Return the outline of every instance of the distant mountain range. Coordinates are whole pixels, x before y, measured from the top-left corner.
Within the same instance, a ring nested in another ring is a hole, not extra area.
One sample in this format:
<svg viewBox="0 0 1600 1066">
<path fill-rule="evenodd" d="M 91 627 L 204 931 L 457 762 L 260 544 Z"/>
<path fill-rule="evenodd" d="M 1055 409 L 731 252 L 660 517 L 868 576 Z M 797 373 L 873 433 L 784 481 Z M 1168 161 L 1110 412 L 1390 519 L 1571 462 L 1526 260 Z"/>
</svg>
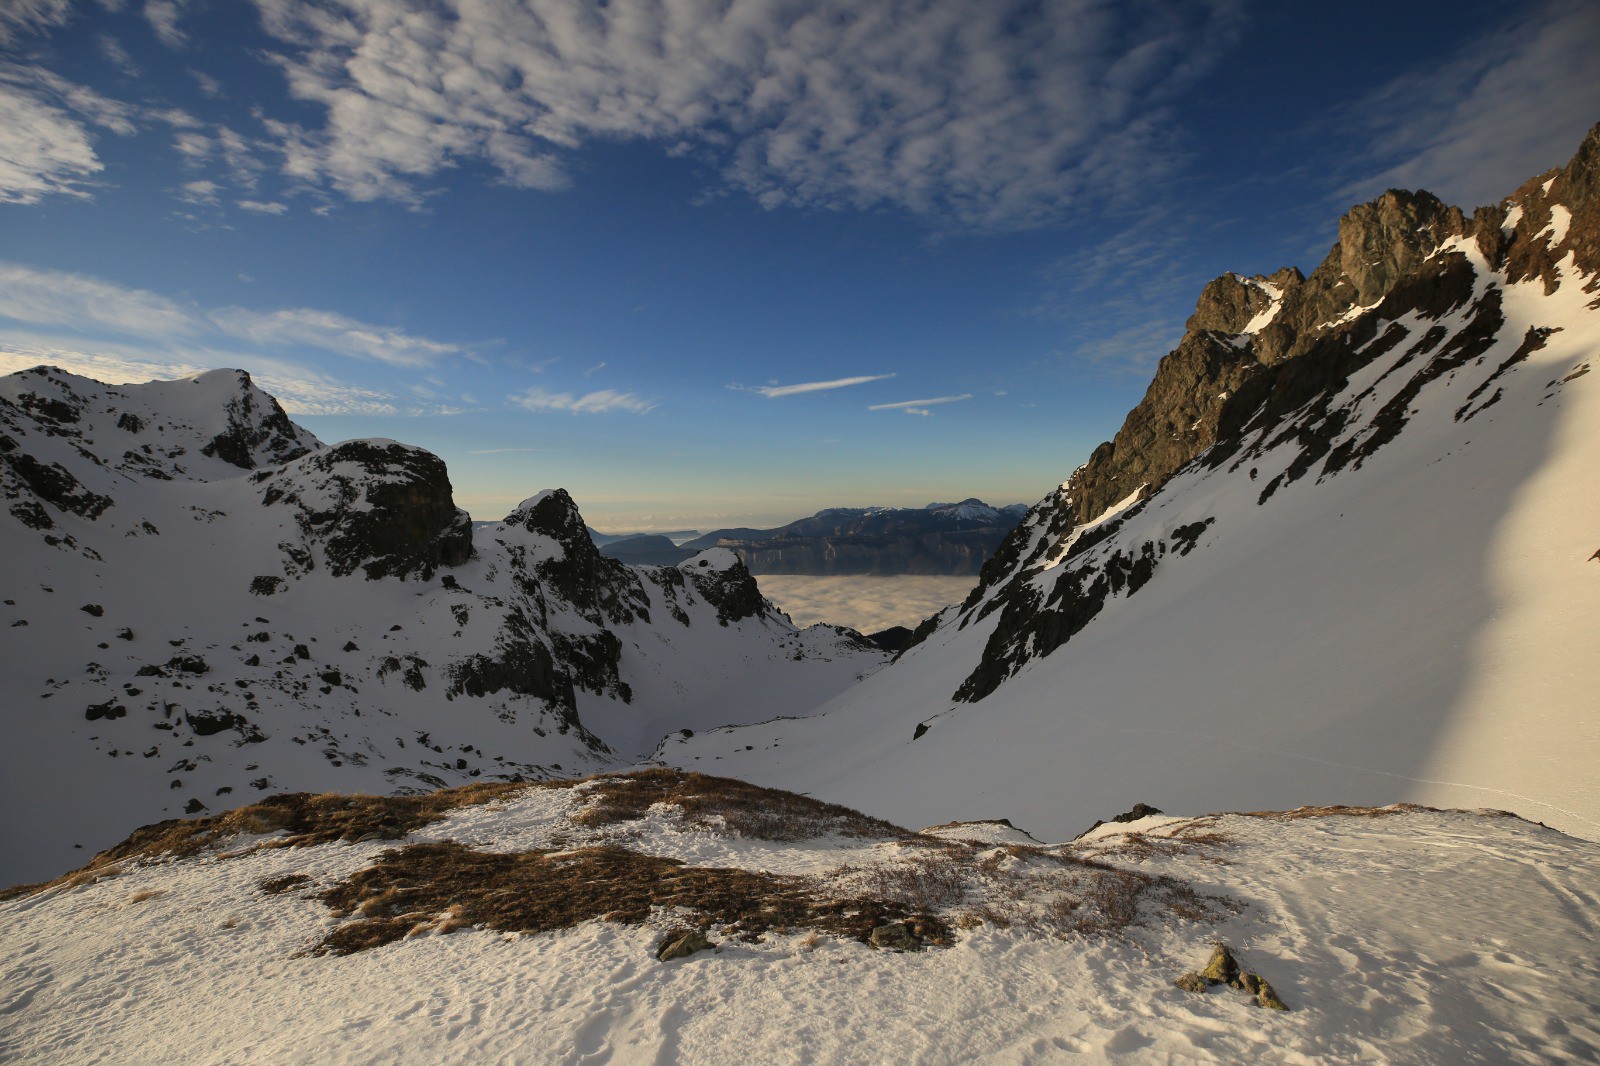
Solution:
<svg viewBox="0 0 1600 1066">
<path fill-rule="evenodd" d="M 675 543 L 675 534 L 592 535 L 602 554 L 633 565 L 674 565 L 703 550 L 715 547 L 736 551 L 752 573 L 812 575 L 975 575 L 1029 509 L 1022 503 L 995 508 L 973 497 L 956 503 L 932 503 L 920 508 L 829 508 L 783 526 L 767 529 L 740 527 L 718 529 L 682 543 Z"/>
</svg>

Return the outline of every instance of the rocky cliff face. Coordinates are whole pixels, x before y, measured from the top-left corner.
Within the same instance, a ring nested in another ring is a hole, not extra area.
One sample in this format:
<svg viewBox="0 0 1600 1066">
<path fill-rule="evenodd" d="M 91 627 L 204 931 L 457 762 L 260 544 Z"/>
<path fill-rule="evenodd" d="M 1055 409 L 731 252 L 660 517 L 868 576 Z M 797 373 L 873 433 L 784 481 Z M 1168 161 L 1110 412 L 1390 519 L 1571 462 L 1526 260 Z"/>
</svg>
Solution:
<svg viewBox="0 0 1600 1066">
<path fill-rule="evenodd" d="M 1065 565 L 1113 535 L 1123 519 L 1156 496 L 1173 477 L 1195 462 L 1235 468 L 1286 442 L 1299 449 L 1294 461 L 1259 488 L 1262 505 L 1281 487 L 1307 476 L 1328 477 L 1363 462 L 1400 433 L 1421 388 L 1479 358 L 1502 337 L 1501 288 L 1537 279 L 1549 294 L 1561 283 L 1563 261 L 1592 279 L 1600 258 L 1600 133 L 1596 126 L 1567 166 L 1532 179 L 1506 200 L 1468 215 L 1427 193 L 1393 190 L 1350 211 L 1339 223 L 1339 240 L 1309 277 L 1289 267 L 1269 277 L 1224 276 L 1206 286 L 1179 345 L 1161 361 L 1150 387 L 1112 440 L 1102 445 L 1000 545 L 962 609 L 960 626 L 1002 612 L 983 659 L 957 693 L 962 700 L 982 699 L 1030 659 L 1048 654 L 1084 628 L 1110 596 L 1135 593 L 1177 544 L 1155 542 L 1114 553 L 1094 568 Z M 1345 390 L 1365 367 L 1399 351 L 1407 382 L 1361 425 L 1353 424 L 1349 408 L 1379 393 L 1375 382 L 1351 397 Z M 1548 334 L 1531 327 L 1497 374 L 1519 364 Z M 1496 400 L 1492 374 L 1457 413 L 1465 419 Z M 1058 575 L 1046 583 L 1036 577 L 1048 570 Z"/>
</svg>

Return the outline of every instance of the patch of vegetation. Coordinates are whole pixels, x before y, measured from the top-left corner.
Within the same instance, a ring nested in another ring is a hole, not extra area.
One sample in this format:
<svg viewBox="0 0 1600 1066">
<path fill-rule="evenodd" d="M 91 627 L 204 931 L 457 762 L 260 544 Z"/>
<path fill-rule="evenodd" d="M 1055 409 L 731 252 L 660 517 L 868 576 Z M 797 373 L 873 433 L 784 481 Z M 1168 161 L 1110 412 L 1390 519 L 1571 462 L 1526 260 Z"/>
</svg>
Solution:
<svg viewBox="0 0 1600 1066">
<path fill-rule="evenodd" d="M 601 774 L 580 782 L 592 802 L 573 816 L 575 823 L 592 826 L 613 824 L 640 819 L 656 803 L 677 807 L 687 823 L 710 828 L 725 828 L 746 837 L 772 841 L 794 841 L 831 835 L 891 839 L 912 837 L 908 830 L 848 808 L 783 791 L 758 787 L 738 780 L 663 768 L 627 774 Z"/>
<path fill-rule="evenodd" d="M 901 921 L 926 943 L 950 943 L 950 929 L 934 914 L 916 914 L 893 900 L 831 897 L 815 880 L 739 869 L 696 867 L 618 847 L 589 847 L 571 851 L 481 852 L 454 842 L 410 844 L 384 852 L 373 866 L 321 894 L 320 898 L 340 914 L 352 918 L 332 929 L 311 953 L 347 955 L 426 932 L 445 933 L 468 926 L 518 933 L 549 932 L 597 919 L 637 925 L 648 921 L 657 908 L 669 909 L 701 930 L 719 929 L 722 935 L 754 940 L 768 932 L 816 930 L 866 943 L 876 928 Z"/>
</svg>

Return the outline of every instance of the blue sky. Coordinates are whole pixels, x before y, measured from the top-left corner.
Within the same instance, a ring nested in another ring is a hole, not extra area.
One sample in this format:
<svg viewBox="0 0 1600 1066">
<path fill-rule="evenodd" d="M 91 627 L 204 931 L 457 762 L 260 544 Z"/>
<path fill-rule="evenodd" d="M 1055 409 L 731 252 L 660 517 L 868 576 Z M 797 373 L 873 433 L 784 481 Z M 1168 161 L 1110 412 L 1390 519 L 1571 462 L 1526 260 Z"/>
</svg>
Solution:
<svg viewBox="0 0 1600 1066">
<path fill-rule="evenodd" d="M 459 503 L 485 519 L 544 487 L 567 486 L 593 525 L 608 530 L 776 524 L 829 505 L 914 505 L 975 495 L 995 503 L 1036 501 L 1118 428 L 1210 277 L 1316 265 L 1334 239 L 1338 214 L 1390 186 L 1423 187 L 1470 208 L 1567 159 L 1600 110 L 1600 5 L 1584 0 L 1536 3 L 984 2 L 969 0 L 612 0 L 608 4 L 522 0 L 5 0 L 0 5 L 0 371 L 46 362 L 115 382 L 242 365 L 324 440 L 383 435 L 428 447 L 448 460 Z"/>
</svg>

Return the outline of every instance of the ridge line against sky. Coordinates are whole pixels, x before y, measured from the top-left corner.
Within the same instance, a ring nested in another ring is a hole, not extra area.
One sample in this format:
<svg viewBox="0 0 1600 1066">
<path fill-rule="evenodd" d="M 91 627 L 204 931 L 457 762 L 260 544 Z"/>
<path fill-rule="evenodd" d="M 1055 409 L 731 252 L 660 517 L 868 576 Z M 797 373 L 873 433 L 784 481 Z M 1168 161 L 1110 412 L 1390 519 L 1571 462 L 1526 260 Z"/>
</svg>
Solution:
<svg viewBox="0 0 1600 1066">
<path fill-rule="evenodd" d="M 1240 0 L 961 4 L 958 0 L 565 2 L 374 0 L 10 0 L 0 21 L 0 371 L 46 362 L 113 381 L 179 375 L 225 364 L 245 367 L 323 438 L 378 434 L 414 441 L 445 456 L 464 506 L 495 517 L 538 488 L 564 484 L 602 528 L 779 523 L 827 505 L 954 498 L 1035 500 L 1115 430 L 1211 276 L 1316 264 L 1346 206 L 1395 185 L 1426 187 L 1468 209 L 1565 160 L 1600 111 L 1600 6 L 1583 0 L 1348 5 L 1338 10 Z"/>
</svg>

